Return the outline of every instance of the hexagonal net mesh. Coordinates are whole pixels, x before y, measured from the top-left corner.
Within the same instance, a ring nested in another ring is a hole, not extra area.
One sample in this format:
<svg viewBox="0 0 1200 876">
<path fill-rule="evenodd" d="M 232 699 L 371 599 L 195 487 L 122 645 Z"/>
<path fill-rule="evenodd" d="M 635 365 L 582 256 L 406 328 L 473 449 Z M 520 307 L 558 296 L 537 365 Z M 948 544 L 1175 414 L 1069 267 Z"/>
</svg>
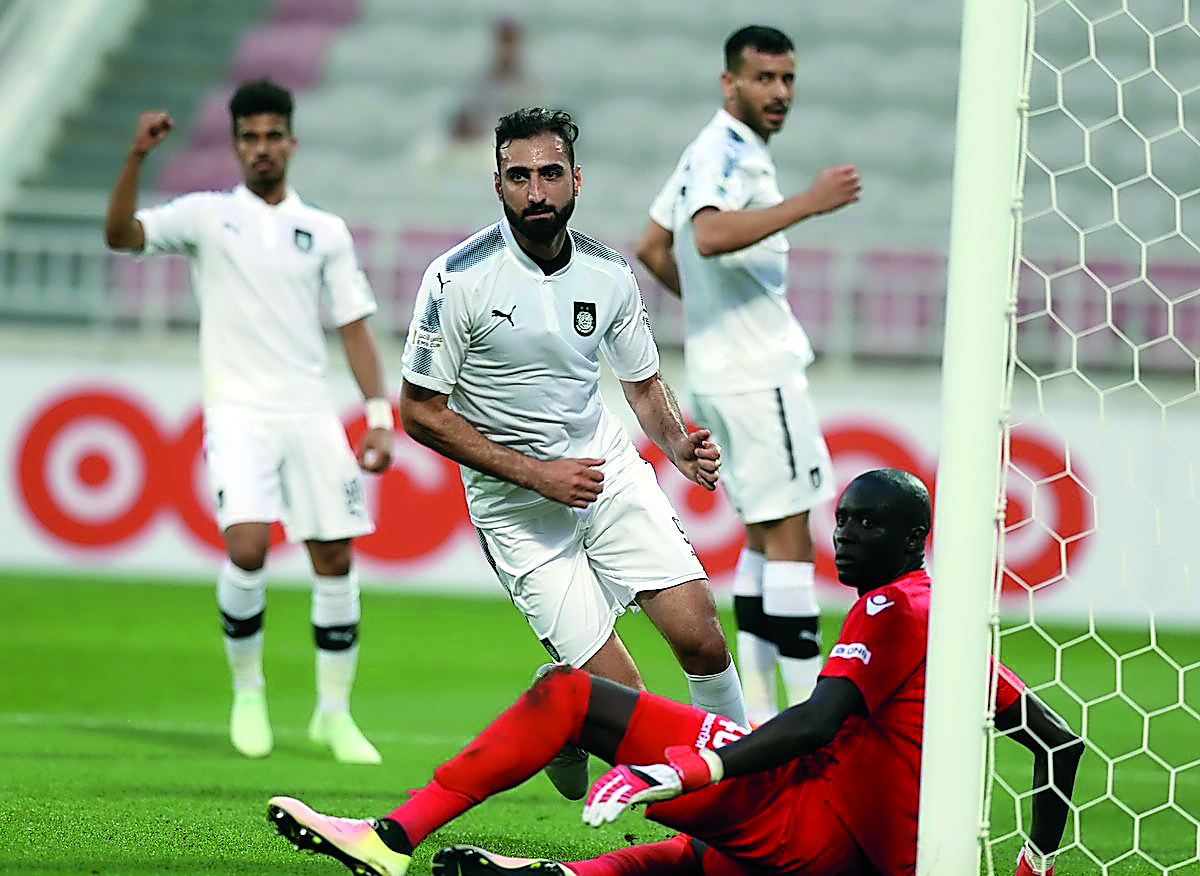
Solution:
<svg viewBox="0 0 1200 876">
<path fill-rule="evenodd" d="M 1015 309 L 1008 373 L 1012 409 L 1005 442 L 1006 509 L 995 643 L 998 654 L 1087 741 L 1056 873 L 1200 873 L 1200 505 L 1197 474 L 1200 452 L 1200 5 L 1183 0 L 1030 0 Z M 1011 873 L 1017 848 L 1029 829 L 1032 798 L 1028 752 L 995 737 L 989 751 L 987 872 Z"/>
</svg>

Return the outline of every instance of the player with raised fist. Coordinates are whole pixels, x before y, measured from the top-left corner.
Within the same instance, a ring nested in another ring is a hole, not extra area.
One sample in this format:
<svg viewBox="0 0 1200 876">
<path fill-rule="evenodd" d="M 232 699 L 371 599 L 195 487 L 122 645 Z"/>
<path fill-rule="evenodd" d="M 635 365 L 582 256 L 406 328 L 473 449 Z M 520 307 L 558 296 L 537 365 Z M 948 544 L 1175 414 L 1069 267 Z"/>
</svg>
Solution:
<svg viewBox="0 0 1200 876">
<path fill-rule="evenodd" d="M 367 320 L 376 309 L 376 300 L 357 261 L 348 227 L 341 218 L 303 202 L 287 181 L 287 169 L 297 143 L 292 130 L 292 93 L 267 79 L 242 84 L 230 99 L 232 150 L 244 182 L 230 191 L 188 193 L 158 206 L 137 210 L 139 180 L 146 157 L 173 129 L 172 117 L 160 111 L 142 113 L 109 199 L 105 228 L 106 244 L 141 256 L 180 253 L 191 260 L 193 288 L 199 302 L 204 445 L 211 495 L 227 556 L 217 580 L 217 600 L 233 687 L 229 734 L 233 747 L 245 757 L 262 758 L 274 749 L 263 675 L 264 573 L 273 522 L 282 521 L 288 540 L 305 542 L 313 577 L 311 619 L 316 648 L 316 703 L 308 733 L 343 763 L 379 763 L 380 755 L 351 718 L 348 701 L 357 666 L 360 589 L 351 560 L 351 539 L 374 531 L 366 503 L 361 472 L 382 473 L 391 463 L 394 412 L 385 392 L 378 353 Z M 321 303 L 338 329 L 350 368 L 365 399 L 367 430 L 356 452 L 350 448 L 326 381 L 327 355 Z"/>
</svg>

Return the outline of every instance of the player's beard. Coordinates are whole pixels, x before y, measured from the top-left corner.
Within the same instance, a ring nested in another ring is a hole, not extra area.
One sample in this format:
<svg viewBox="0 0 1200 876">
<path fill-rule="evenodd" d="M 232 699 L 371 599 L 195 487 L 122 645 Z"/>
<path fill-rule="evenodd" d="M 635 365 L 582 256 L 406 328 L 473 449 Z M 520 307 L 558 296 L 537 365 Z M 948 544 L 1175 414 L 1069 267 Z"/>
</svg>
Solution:
<svg viewBox="0 0 1200 876">
<path fill-rule="evenodd" d="M 530 220 L 510 207 L 506 200 L 502 202 L 505 215 L 513 229 L 531 242 L 537 244 L 546 244 L 553 240 L 567 224 L 574 210 L 576 198 L 572 198 L 560 208 L 551 206 L 552 215 Z"/>
</svg>

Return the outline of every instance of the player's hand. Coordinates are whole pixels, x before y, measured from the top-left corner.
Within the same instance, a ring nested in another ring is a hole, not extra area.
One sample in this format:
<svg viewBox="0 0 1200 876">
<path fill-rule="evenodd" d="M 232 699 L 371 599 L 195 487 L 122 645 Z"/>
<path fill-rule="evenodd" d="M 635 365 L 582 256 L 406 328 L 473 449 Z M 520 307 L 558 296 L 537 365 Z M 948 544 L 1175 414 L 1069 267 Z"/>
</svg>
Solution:
<svg viewBox="0 0 1200 876">
<path fill-rule="evenodd" d="M 384 471 L 390 466 L 393 456 L 393 432 L 387 429 L 378 428 L 367 430 L 358 448 L 357 459 L 359 466 L 365 471 L 372 473 L 379 473 Z"/>
<path fill-rule="evenodd" d="M 586 508 L 602 493 L 604 476 L 598 467 L 605 463 L 605 459 L 585 458 L 567 458 L 540 463 L 539 474 L 532 488 L 541 495 L 570 507 Z"/>
<path fill-rule="evenodd" d="M 139 156 L 145 156 L 167 136 L 175 123 L 167 112 L 159 111 L 143 112 L 139 118 L 131 147 L 131 151 Z"/>
<path fill-rule="evenodd" d="M 850 165 L 822 169 L 814 179 L 807 194 L 816 213 L 827 213 L 859 200 L 861 182 L 855 168 Z"/>
<path fill-rule="evenodd" d="M 698 429 L 679 440 L 675 447 L 675 465 L 685 477 L 710 491 L 715 490 L 718 481 L 721 459 L 720 446 L 711 440 L 711 431 L 706 429 Z"/>
<path fill-rule="evenodd" d="M 628 807 L 637 803 L 649 803 L 672 799 L 683 793 L 706 786 L 714 780 L 710 766 L 693 746 L 669 746 L 665 751 L 668 763 L 635 766 L 619 765 L 609 770 L 593 783 L 582 813 L 583 822 L 594 827 L 613 821 Z"/>
<path fill-rule="evenodd" d="M 1047 869 L 1040 871 L 1034 869 L 1027 857 L 1027 852 L 1024 846 L 1018 854 L 1015 876 L 1053 876 L 1054 872 L 1053 859 L 1051 855 L 1051 861 Z"/>
</svg>

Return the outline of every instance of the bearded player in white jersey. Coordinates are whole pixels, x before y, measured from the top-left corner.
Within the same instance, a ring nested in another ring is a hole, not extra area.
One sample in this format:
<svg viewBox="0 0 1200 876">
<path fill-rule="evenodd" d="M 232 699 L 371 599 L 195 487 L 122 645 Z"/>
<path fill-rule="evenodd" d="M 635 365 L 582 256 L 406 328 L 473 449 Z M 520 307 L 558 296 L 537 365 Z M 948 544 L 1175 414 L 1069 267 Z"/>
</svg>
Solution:
<svg viewBox="0 0 1200 876">
<path fill-rule="evenodd" d="M 194 192 L 149 209 L 136 210 L 140 171 L 147 154 L 165 138 L 174 124 L 166 112 L 143 113 L 110 196 L 105 229 L 108 246 L 145 256 L 177 252 L 191 259 L 193 289 L 199 301 L 204 443 L 210 486 L 228 557 L 218 577 L 217 595 L 234 692 L 229 731 L 233 746 L 246 757 L 265 757 L 273 748 L 263 673 L 264 572 L 273 521 L 282 521 L 289 540 L 305 542 L 313 573 L 311 617 L 316 647 L 316 707 L 307 732 L 313 741 L 330 747 L 339 762 L 378 763 L 381 757 L 350 717 L 349 700 L 358 657 L 359 585 L 351 563 L 351 538 L 372 532 L 360 469 L 378 474 L 390 465 L 393 437 L 392 409 L 385 396 L 379 356 L 366 319 L 376 310 L 376 301 L 357 262 L 349 232 L 341 218 L 303 203 L 285 179 L 294 148 L 291 93 L 261 79 L 238 87 L 230 102 L 234 151 L 245 182 L 228 192 Z M 326 382 L 327 355 L 321 306 L 338 329 L 352 373 L 365 398 L 368 429 L 356 455 L 350 448 Z"/>
<path fill-rule="evenodd" d="M 424 275 L 405 349 L 400 417 L 409 436 L 461 464 L 471 519 L 498 578 L 554 660 L 642 690 L 642 678 L 615 629 L 616 618 L 635 603 L 666 638 L 687 676 L 692 703 L 744 723 L 740 682 L 720 626 L 707 577 L 665 495 L 599 392 L 600 355 L 609 362 L 642 428 L 686 477 L 711 491 L 717 483 L 720 452 L 704 429 L 688 433 L 673 395 L 659 373 L 659 357 L 634 275 L 621 254 L 567 226 L 583 179 L 573 155 L 578 129 L 566 112 L 530 108 L 504 116 L 497 125 L 495 190 L 504 218 L 435 260 Z M 547 772 L 562 794 L 577 799 L 588 790 L 586 758 L 567 751 Z"/>
<path fill-rule="evenodd" d="M 688 147 L 650 208 L 650 218 L 636 255 L 667 289 L 682 297 L 686 327 L 685 366 L 697 419 L 709 427 L 726 456 L 722 480 L 745 529 L 745 545 L 739 560 L 734 586 L 738 657 L 750 721 L 760 723 L 775 714 L 776 671 L 780 670 L 789 705 L 807 699 L 821 665 L 809 510 L 833 496 L 831 462 L 807 389 L 806 369 L 814 357 L 809 340 L 789 307 L 786 282 L 788 243 L 782 232 L 793 224 L 857 201 L 861 184 L 853 166 L 834 167 L 819 173 L 808 191 L 783 199 L 766 141 L 782 127 L 794 94 L 795 63 L 791 39 L 774 28 L 750 26 L 733 33 L 726 42 L 722 107 Z"/>
</svg>

